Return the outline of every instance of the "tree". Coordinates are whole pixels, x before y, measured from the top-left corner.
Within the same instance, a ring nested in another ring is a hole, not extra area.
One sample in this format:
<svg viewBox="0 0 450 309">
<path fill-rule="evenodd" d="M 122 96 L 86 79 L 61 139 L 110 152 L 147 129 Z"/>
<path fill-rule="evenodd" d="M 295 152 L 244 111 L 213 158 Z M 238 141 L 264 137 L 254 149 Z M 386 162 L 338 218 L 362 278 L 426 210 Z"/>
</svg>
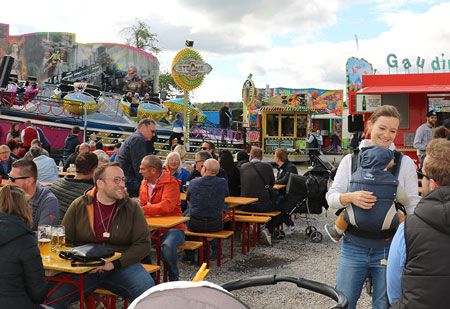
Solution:
<svg viewBox="0 0 450 309">
<path fill-rule="evenodd" d="M 143 50 L 147 50 L 157 55 L 160 51 L 162 50 L 155 45 L 160 41 L 157 38 L 158 34 L 150 32 L 150 26 L 144 22 L 138 19 L 135 19 L 135 23 L 134 25 L 123 28 L 119 33 L 125 40 L 127 44 Z"/>
<path fill-rule="evenodd" d="M 178 86 L 174 80 L 172 75 L 168 72 L 163 72 L 165 73 L 160 73 L 159 80 L 159 88 L 161 92 L 164 91 L 169 95 L 173 96 L 182 92 L 182 89 Z"/>
</svg>

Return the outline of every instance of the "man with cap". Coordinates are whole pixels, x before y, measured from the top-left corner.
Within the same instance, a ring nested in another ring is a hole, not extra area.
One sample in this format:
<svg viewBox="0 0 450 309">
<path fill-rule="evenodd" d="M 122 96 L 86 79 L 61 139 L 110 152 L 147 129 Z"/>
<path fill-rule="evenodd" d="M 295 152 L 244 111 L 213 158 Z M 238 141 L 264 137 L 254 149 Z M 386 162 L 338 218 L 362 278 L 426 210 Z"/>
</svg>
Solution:
<svg viewBox="0 0 450 309">
<path fill-rule="evenodd" d="M 432 110 L 426 114 L 427 119 L 426 123 L 425 123 L 418 127 L 416 131 L 413 146 L 417 149 L 417 153 L 421 167 L 423 163 L 425 156 L 425 150 L 428 143 L 433 137 L 434 130 L 437 120 L 437 116 L 436 111 Z"/>
</svg>

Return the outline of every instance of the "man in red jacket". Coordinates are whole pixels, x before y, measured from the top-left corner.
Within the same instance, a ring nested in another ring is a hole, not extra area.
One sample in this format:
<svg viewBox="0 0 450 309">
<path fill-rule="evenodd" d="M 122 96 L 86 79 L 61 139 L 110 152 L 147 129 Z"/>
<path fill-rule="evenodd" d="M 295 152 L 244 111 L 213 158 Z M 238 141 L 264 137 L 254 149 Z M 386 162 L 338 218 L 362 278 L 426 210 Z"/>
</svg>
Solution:
<svg viewBox="0 0 450 309">
<path fill-rule="evenodd" d="M 163 169 L 162 161 L 156 155 L 147 155 L 141 161 L 139 173 L 143 176 L 139 192 L 139 199 L 144 212 L 145 216 L 182 216 L 180 201 L 179 183 L 167 170 Z M 164 260 L 168 265 L 169 281 L 175 281 L 179 280 L 179 275 L 177 251 L 177 247 L 183 243 L 185 238 L 184 232 L 185 228 L 184 224 L 180 224 L 172 228 L 163 231 L 161 250 L 162 256 Z"/>
</svg>

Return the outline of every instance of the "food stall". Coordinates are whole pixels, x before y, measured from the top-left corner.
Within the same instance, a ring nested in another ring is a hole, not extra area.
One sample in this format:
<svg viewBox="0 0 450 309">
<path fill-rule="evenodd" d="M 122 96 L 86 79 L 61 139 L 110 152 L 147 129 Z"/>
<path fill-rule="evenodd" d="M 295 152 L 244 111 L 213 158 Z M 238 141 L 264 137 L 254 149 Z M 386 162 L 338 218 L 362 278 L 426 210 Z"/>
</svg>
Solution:
<svg viewBox="0 0 450 309">
<path fill-rule="evenodd" d="M 304 154 L 301 150 L 307 147 L 306 143 L 308 127 L 314 130 L 320 129 L 323 137 L 325 146 L 331 142 L 331 135 L 333 130 L 341 137 L 342 129 L 343 90 L 327 90 L 311 88 L 303 89 L 279 88 L 267 88 L 256 89 L 256 98 L 249 109 L 250 117 L 250 128 L 247 133 L 249 142 L 258 143 L 261 147 L 265 155 L 272 155 L 276 148 L 282 148 L 287 150 L 292 153 L 291 157 L 296 157 L 303 158 Z"/>
</svg>

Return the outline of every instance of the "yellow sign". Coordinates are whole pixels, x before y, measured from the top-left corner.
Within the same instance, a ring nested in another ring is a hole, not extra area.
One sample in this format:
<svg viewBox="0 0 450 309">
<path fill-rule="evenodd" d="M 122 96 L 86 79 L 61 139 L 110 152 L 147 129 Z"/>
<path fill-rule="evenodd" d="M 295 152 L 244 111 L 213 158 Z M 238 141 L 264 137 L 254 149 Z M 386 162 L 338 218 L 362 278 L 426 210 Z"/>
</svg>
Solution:
<svg viewBox="0 0 450 309">
<path fill-rule="evenodd" d="M 204 62 L 200 54 L 196 51 L 190 48 L 185 48 L 180 51 L 177 54 L 174 58 L 172 64 L 172 75 L 177 85 L 185 91 L 189 91 L 199 87 L 202 83 L 206 74 L 207 74 L 213 69 L 210 65 Z"/>
<path fill-rule="evenodd" d="M 256 97 L 256 89 L 254 83 L 251 78 L 253 76 L 250 74 L 246 81 L 244 83 L 242 89 L 242 98 L 244 105 L 248 107 L 249 106 L 253 103 Z"/>
</svg>

